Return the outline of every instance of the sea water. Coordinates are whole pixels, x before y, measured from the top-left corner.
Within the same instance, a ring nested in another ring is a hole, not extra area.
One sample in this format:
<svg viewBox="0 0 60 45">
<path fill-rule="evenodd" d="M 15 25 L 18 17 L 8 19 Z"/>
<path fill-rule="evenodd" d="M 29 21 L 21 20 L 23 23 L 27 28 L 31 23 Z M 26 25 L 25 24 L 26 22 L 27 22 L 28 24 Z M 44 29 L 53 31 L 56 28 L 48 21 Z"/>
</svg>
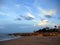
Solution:
<svg viewBox="0 0 60 45">
<path fill-rule="evenodd" d="M 20 36 L 10 36 L 7 34 L 0 34 L 0 41 L 7 41 L 8 40 L 20 38 Z"/>
</svg>

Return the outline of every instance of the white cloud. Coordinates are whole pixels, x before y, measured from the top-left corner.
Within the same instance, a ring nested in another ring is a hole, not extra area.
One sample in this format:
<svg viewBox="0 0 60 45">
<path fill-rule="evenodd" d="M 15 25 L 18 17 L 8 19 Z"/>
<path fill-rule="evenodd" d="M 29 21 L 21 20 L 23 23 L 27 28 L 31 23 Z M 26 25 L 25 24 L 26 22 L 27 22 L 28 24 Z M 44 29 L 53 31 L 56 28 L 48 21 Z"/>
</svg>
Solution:
<svg viewBox="0 0 60 45">
<path fill-rule="evenodd" d="M 57 10 L 58 9 L 45 9 L 38 4 L 40 3 L 37 3 L 41 0 L 35 0 L 33 4 L 34 8 L 35 6 L 39 12 L 40 13 L 36 16 L 38 16 L 43 19 L 52 18 L 50 17 L 56 16 Z M 43 2 L 45 1 L 43 0 L 42 0 Z"/>
<path fill-rule="evenodd" d="M 31 20 L 35 19 L 35 15 L 34 17 L 31 13 L 27 12 L 26 14 L 22 16 L 23 15 L 19 16 L 23 18 L 26 20 Z"/>
<path fill-rule="evenodd" d="M 37 20 L 32 20 L 32 22 L 37 22 Z"/>
<path fill-rule="evenodd" d="M 18 8 L 20 8 L 20 5 L 18 4 L 14 5 Z"/>
<path fill-rule="evenodd" d="M 31 13 L 32 13 L 31 7 L 27 6 L 23 6 Z"/>
<path fill-rule="evenodd" d="M 47 25 L 49 21 L 45 19 L 46 20 L 32 20 L 33 23 L 34 21 L 34 26 L 43 26 Z"/>
<path fill-rule="evenodd" d="M 49 9 L 44 9 L 38 5 L 39 0 L 35 0 L 33 4 L 34 4 L 34 5 L 39 11 L 42 15 L 44 15 L 55 16 L 57 12 L 57 9 L 51 9 L 47 10 Z M 43 1 L 45 0 L 41 0 Z"/>
<path fill-rule="evenodd" d="M 43 15 L 55 16 L 57 12 L 55 9 L 46 10 L 40 7 L 37 7 L 37 8 L 41 13 Z"/>
<path fill-rule="evenodd" d="M 47 24 L 48 24 L 48 20 L 42 20 L 44 21 L 40 21 L 38 24 L 38 26 L 43 26 Z"/>
<path fill-rule="evenodd" d="M 28 17 L 35 18 L 35 16 L 34 16 L 30 13 L 28 12 L 26 16 Z"/>
<path fill-rule="evenodd" d="M 0 15 L 7 16 L 7 14 L 2 12 L 0 12 Z"/>
<path fill-rule="evenodd" d="M 6 12 L 8 13 L 5 12 L 1 12 L 0 10 L 0 15 L 5 16 L 11 16 L 11 13 Z"/>
</svg>

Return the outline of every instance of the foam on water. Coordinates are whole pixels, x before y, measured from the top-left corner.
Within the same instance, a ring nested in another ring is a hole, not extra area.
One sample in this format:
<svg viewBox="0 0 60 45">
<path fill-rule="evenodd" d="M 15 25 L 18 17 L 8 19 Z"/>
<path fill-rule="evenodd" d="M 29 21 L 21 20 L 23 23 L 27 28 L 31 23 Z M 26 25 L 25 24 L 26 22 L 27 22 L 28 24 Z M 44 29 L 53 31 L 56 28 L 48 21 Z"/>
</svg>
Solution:
<svg viewBox="0 0 60 45">
<path fill-rule="evenodd" d="M 20 38 L 20 36 L 11 36 L 7 35 L 3 34 L 5 35 L 1 34 L 0 37 L 0 41 L 7 41 L 8 40 Z"/>
</svg>

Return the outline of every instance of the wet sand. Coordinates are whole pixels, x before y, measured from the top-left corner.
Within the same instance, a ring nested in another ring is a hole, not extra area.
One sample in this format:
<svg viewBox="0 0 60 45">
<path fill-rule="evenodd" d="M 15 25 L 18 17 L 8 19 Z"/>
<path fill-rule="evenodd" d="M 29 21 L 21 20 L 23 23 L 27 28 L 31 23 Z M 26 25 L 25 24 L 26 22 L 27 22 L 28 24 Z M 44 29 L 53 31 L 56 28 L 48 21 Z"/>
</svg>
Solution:
<svg viewBox="0 0 60 45">
<path fill-rule="evenodd" d="M 16 39 L 5 41 L 0 41 L 0 45 L 60 45 L 60 36 L 44 36 L 46 37 L 42 36 L 41 37 L 39 36 L 30 36 L 28 37 L 24 37 Z"/>
</svg>

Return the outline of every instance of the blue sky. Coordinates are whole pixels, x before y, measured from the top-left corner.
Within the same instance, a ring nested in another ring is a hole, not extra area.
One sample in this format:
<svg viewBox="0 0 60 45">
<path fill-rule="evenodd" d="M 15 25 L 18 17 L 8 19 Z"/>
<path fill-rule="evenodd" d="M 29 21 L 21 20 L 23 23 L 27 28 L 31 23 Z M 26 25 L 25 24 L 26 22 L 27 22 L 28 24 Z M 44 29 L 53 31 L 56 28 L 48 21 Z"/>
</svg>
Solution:
<svg viewBox="0 0 60 45">
<path fill-rule="evenodd" d="M 30 32 L 35 30 L 39 28 L 40 27 L 50 26 L 51 27 L 55 25 L 60 25 L 60 13 L 59 4 L 60 0 L 0 0 L 0 28 L 1 32 L 7 32 L 5 33 L 10 32 L 8 33 L 13 32 L 29 32 L 30 31 Z M 26 30 L 26 29 L 30 29 L 30 30 Z M 7 27 L 7 25 L 8 25 L 8 26 Z"/>
</svg>

